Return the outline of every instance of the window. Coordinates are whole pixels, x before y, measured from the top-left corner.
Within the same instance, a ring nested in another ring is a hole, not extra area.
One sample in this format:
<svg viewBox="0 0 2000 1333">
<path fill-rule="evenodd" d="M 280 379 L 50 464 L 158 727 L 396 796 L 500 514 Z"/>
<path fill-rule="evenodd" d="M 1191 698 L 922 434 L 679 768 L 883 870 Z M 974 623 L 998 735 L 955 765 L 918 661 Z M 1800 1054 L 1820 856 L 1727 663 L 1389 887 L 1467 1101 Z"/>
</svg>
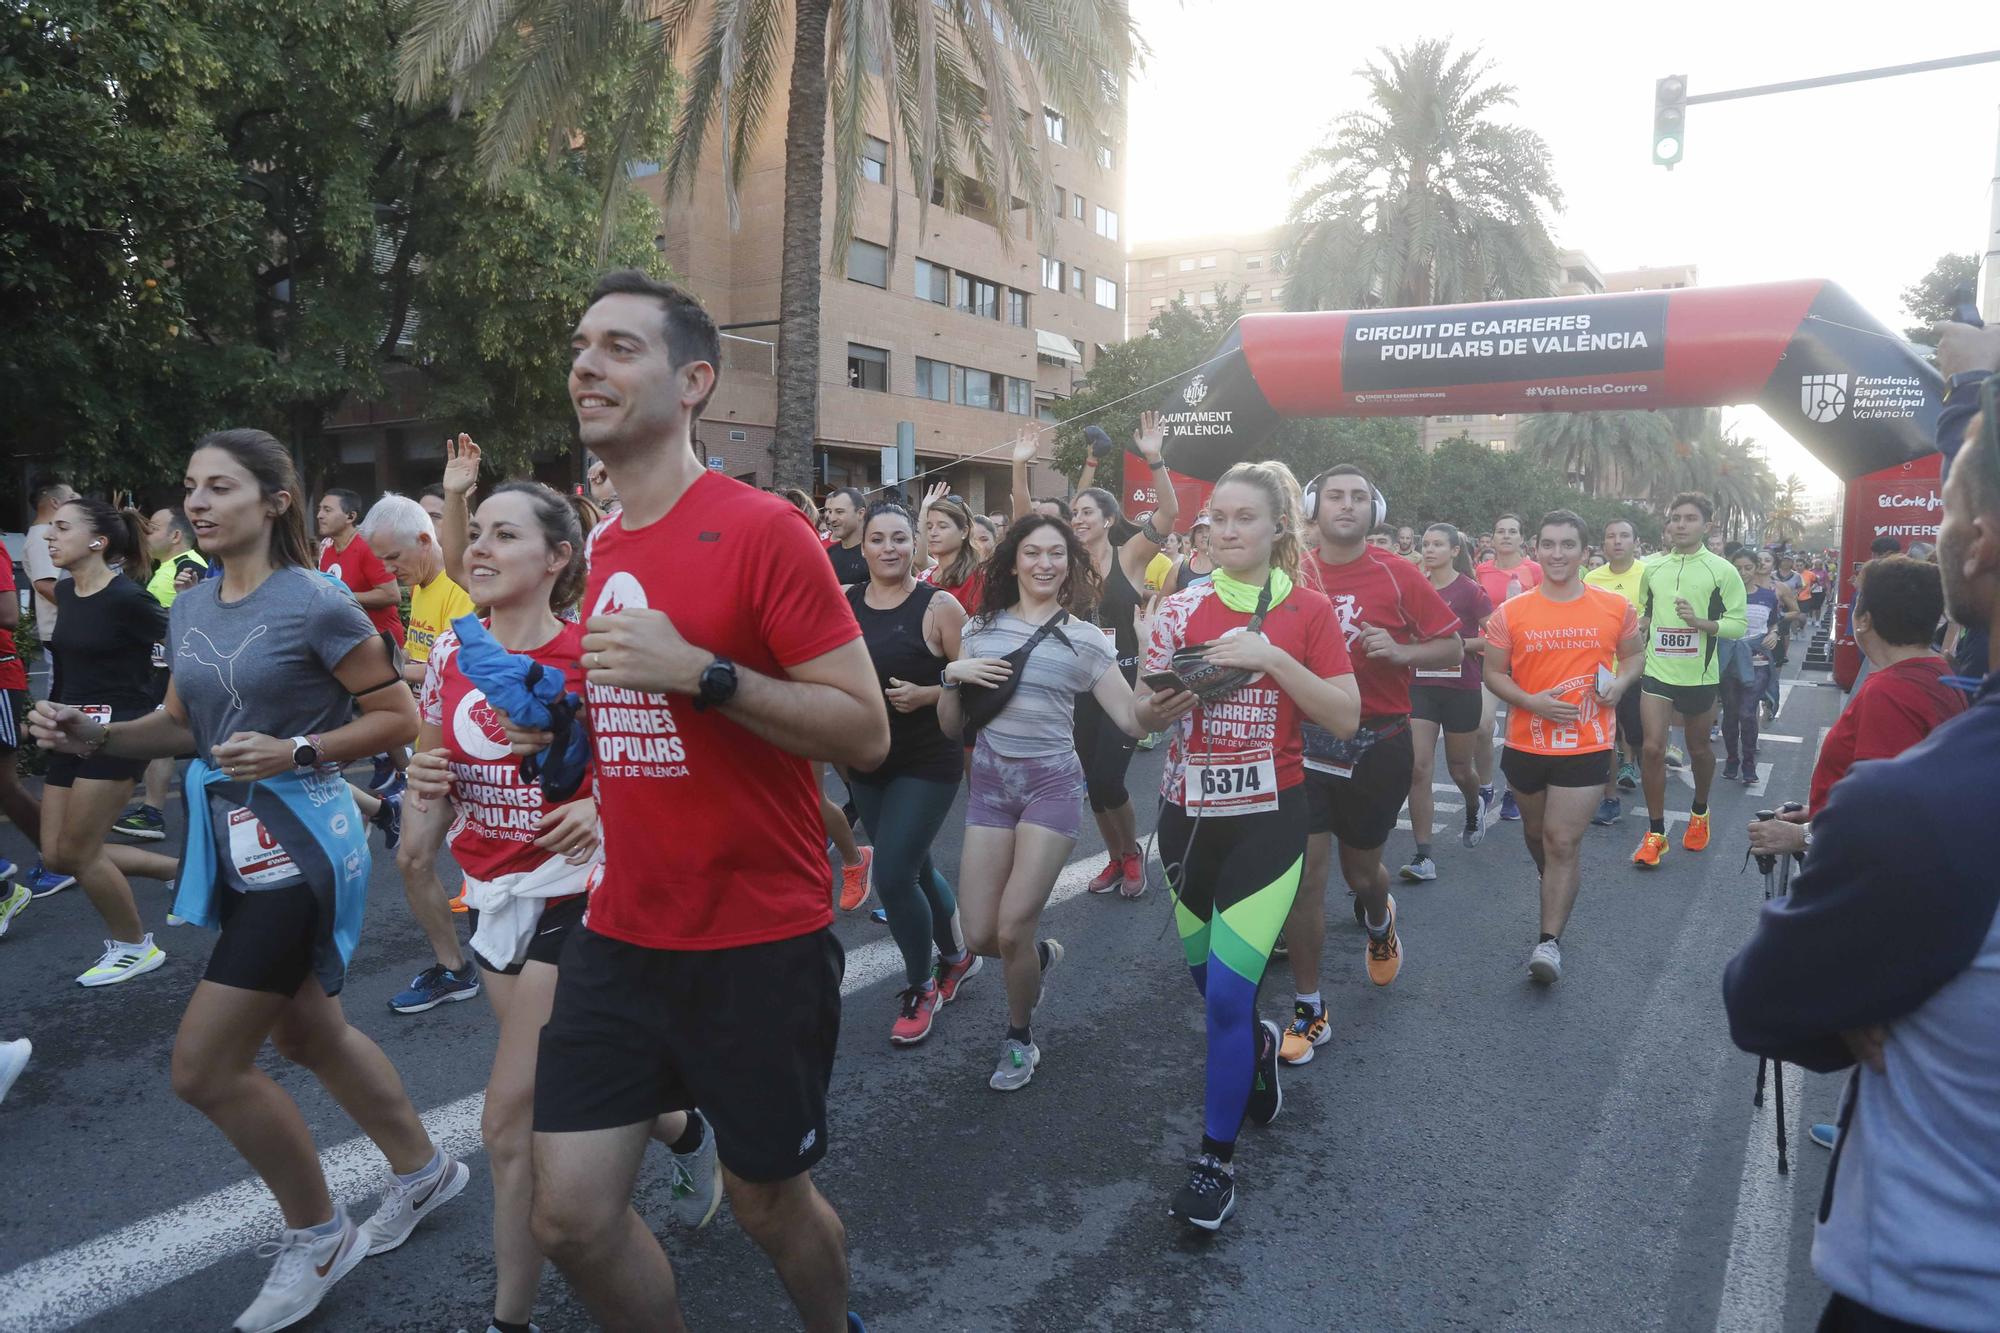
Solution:
<svg viewBox="0 0 2000 1333">
<path fill-rule="evenodd" d="M 867 180 L 877 183 L 885 182 L 888 155 L 888 144 L 883 140 L 870 136 L 865 136 L 861 152 L 862 164 L 862 173 Z"/>
<path fill-rule="evenodd" d="M 1086 294 L 1087 286 L 1085 271 L 1080 268 L 1072 266 L 1070 272 L 1072 294 L 1080 298 Z"/>
<path fill-rule="evenodd" d="M 997 285 L 967 274 L 960 273 L 953 276 L 954 307 L 961 313 L 972 314 L 983 318 L 994 319 L 999 318 L 998 290 Z"/>
<path fill-rule="evenodd" d="M 950 400 L 951 368 L 948 363 L 920 357 L 916 359 L 916 396 L 942 402 Z"/>
<path fill-rule="evenodd" d="M 850 244 L 846 276 L 851 280 L 886 289 L 888 282 L 888 250 L 883 246 L 855 238 Z"/>
<path fill-rule="evenodd" d="M 1243 300 L 1246 305 L 1253 305 L 1263 303 L 1264 295 L 1261 291 L 1250 291 L 1245 293 Z"/>
<path fill-rule="evenodd" d="M 1217 258 L 1211 255 L 1202 257 L 1199 262 L 1200 268 L 1205 270 L 1217 268 Z"/>
<path fill-rule="evenodd" d="M 1086 219 L 1086 207 L 1084 197 L 1079 194 L 1071 194 L 1071 209 L 1072 217 L 1079 222 Z"/>
<path fill-rule="evenodd" d="M 1042 255 L 1041 260 L 1043 286 L 1047 289 L 1059 292 L 1064 291 L 1065 277 L 1064 266 L 1061 261 Z"/>
<path fill-rule="evenodd" d="M 1033 405 L 1033 382 L 1024 379 L 1009 377 L 1006 381 L 1006 411 L 1018 415 L 1029 415 Z"/>
<path fill-rule="evenodd" d="M 1178 271 L 1183 272 L 1189 272 L 1195 270 L 1196 262 L 1192 257 L 1182 258 L 1178 261 Z"/>
<path fill-rule="evenodd" d="M 1245 256 L 1243 262 L 1245 268 L 1249 270 L 1260 270 L 1263 266 L 1263 260 L 1262 256 L 1256 256 Z"/>
<path fill-rule="evenodd" d="M 1068 208 L 1068 198 L 1067 193 L 1062 186 L 1052 186 L 1053 214 L 1058 218 L 1067 216 Z"/>
<path fill-rule="evenodd" d="M 1100 146 L 1097 151 L 1097 159 L 1100 169 L 1107 171 L 1114 169 L 1115 158 L 1113 150 L 1107 146 Z"/>
<path fill-rule="evenodd" d="M 1044 112 L 1045 131 L 1048 138 L 1057 143 L 1067 143 L 1067 131 L 1065 118 L 1053 109 L 1045 107 Z"/>
<path fill-rule="evenodd" d="M 1043 422 L 1054 423 L 1059 421 L 1052 403 L 1043 402 L 1037 405 L 1035 414 L 1038 420 Z"/>
<path fill-rule="evenodd" d="M 1117 282 L 1099 275 L 1095 281 L 1095 302 L 1102 307 L 1114 310 L 1118 308 L 1119 293 Z"/>
<path fill-rule="evenodd" d="M 847 346 L 847 370 L 849 387 L 885 393 L 888 388 L 888 351 L 850 342 Z"/>
<path fill-rule="evenodd" d="M 1004 404 L 1004 378 L 990 372 L 966 368 L 957 370 L 955 377 L 958 391 L 954 398 L 960 405 L 1001 411 Z"/>
<path fill-rule="evenodd" d="M 1217 296 L 1215 291 L 1209 290 L 1199 294 L 1199 304 L 1205 306 L 1211 306 L 1217 304 Z"/>
<path fill-rule="evenodd" d="M 1014 289 L 1009 289 L 1007 293 L 1007 322 L 1014 327 L 1027 327 L 1029 323 L 1029 298 L 1027 293 Z"/>
<path fill-rule="evenodd" d="M 1167 299 L 1164 297 L 1155 297 L 1150 299 L 1149 308 L 1156 310 L 1164 309 L 1167 304 Z"/>
<path fill-rule="evenodd" d="M 1107 239 L 1118 240 L 1118 213 L 1098 205 L 1094 212 L 1096 234 Z"/>
<path fill-rule="evenodd" d="M 939 304 L 947 304 L 949 300 L 949 287 L 950 269 L 919 258 L 915 264 L 915 294 L 918 299 Z"/>
</svg>

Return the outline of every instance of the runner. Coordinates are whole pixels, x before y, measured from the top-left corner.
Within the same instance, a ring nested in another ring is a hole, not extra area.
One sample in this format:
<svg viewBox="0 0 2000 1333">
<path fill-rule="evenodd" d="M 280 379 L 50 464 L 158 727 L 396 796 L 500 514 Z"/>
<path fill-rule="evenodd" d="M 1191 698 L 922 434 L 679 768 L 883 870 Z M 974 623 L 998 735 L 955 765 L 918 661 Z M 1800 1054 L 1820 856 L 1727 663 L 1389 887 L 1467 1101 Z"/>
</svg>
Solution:
<svg viewBox="0 0 2000 1333">
<path fill-rule="evenodd" d="M 1599 807 L 1591 822 L 1597 826 L 1615 827 L 1623 817 L 1621 792 L 1637 790 L 1639 784 L 1638 761 L 1644 742 L 1639 689 L 1621 692 L 1617 706 L 1618 742 L 1616 771 L 1607 777 Z M 1585 573 L 1585 584 L 1620 594 L 1637 610 L 1640 604 L 1644 576 L 1643 563 L 1637 556 L 1636 530 L 1630 521 L 1615 518 L 1606 524 L 1603 533 L 1604 564 Z"/>
<path fill-rule="evenodd" d="M 60 627 L 53 643 L 58 693 L 38 709 L 61 708 L 98 726 L 145 716 L 155 708 L 150 671 L 155 644 L 165 636 L 166 612 L 143 591 L 149 575 L 143 519 L 135 510 L 118 510 L 96 498 L 75 498 L 54 513 L 46 545 L 53 565 L 67 574 L 53 589 Z M 105 841 L 146 765 L 94 752 L 83 756 L 59 753 L 49 757 L 41 806 L 40 844 L 47 868 L 80 884 L 110 933 L 101 958 L 76 978 L 80 986 L 100 988 L 158 969 L 167 959 L 143 926 L 127 875 L 171 882 L 178 870 L 174 858 Z"/>
<path fill-rule="evenodd" d="M 42 804 L 23 787 L 19 770 L 19 750 L 26 743 L 25 723 L 30 703 L 26 667 L 16 649 L 14 634 L 21 618 L 21 599 L 16 588 L 11 560 L 0 557 L 0 813 L 39 850 Z M 0 935 L 4 935 L 12 918 L 29 904 L 35 887 L 13 864 L 0 857 Z M 56 877 L 74 882 L 71 876 Z"/>
<path fill-rule="evenodd" d="M 928 1037 L 938 1008 L 954 999 L 962 982 L 979 969 L 980 959 L 965 948 L 956 897 L 931 860 L 930 846 L 953 805 L 963 758 L 959 744 L 940 730 L 936 708 L 944 664 L 958 655 L 965 614 L 955 595 L 911 577 L 914 543 L 910 514 L 899 505 L 877 504 L 864 520 L 862 548 L 870 564 L 870 582 L 847 590 L 848 600 L 860 625 L 882 691 L 889 704 L 890 749 L 881 766 L 852 772 L 852 794 L 875 845 L 874 883 L 905 964 L 906 980 L 890 1039 L 896 1045 L 913 1045 Z M 944 568 L 964 563 L 970 548 L 961 543 Z M 955 504 L 947 499 L 931 509 L 933 527 L 940 509 Z"/>
<path fill-rule="evenodd" d="M 1734 566 L 1704 546 L 1704 530 L 1714 508 L 1706 496 L 1688 491 L 1674 496 L 1665 519 L 1668 549 L 1646 564 L 1639 615 L 1647 622 L 1648 638 L 1641 702 L 1644 737 L 1642 776 L 1650 827 L 1631 860 L 1639 868 L 1656 868 L 1668 847 L 1665 831 L 1666 750 L 1673 720 L 1679 716 L 1694 792 L 1681 847 L 1693 853 L 1707 848 L 1710 832 L 1708 801 L 1716 764 L 1710 734 L 1715 715 L 1719 678 L 1717 638 L 1740 638 L 1744 632 L 1745 588 Z"/>
<path fill-rule="evenodd" d="M 1418 547 L 1416 531 L 1410 524 L 1403 524 L 1395 529 L 1395 550 L 1398 555 L 1414 564 L 1424 564 L 1422 550 Z M 1471 569 L 1469 556 L 1466 561 L 1467 569 Z"/>
<path fill-rule="evenodd" d="M 918 580 L 948 592 L 959 602 L 962 612 L 969 614 L 978 607 L 983 580 L 980 557 L 972 538 L 974 523 L 970 512 L 962 502 L 946 496 L 927 503 L 923 515 L 924 539 L 932 565 L 917 576 Z"/>
<path fill-rule="evenodd" d="M 1497 517 L 1491 535 L 1492 557 L 1476 564 L 1475 575 L 1495 608 L 1510 598 L 1538 586 L 1543 576 L 1542 570 L 1523 548 L 1522 519 L 1511 511 Z M 1482 824 L 1489 824 L 1494 817 L 1504 820 L 1519 819 L 1518 806 L 1504 786 L 1504 772 L 1496 803 L 1493 738 L 1498 709 L 1495 695 L 1482 685 L 1481 735 L 1485 738 L 1475 749 L 1475 765 L 1480 784 Z"/>
<path fill-rule="evenodd" d="M 319 569 L 345 584 L 377 630 L 388 635 L 400 647 L 406 635 L 400 608 L 401 596 L 396 577 L 365 540 L 356 545 L 363 509 L 358 496 L 351 490 L 335 489 L 327 491 L 317 507 L 317 529 L 320 536 Z"/>
<path fill-rule="evenodd" d="M 1414 762 L 1409 691 L 1414 671 L 1456 667 L 1463 661 L 1458 618 L 1421 571 L 1366 539 L 1386 508 L 1386 502 L 1360 469 L 1344 464 L 1319 475 L 1305 490 L 1305 515 L 1320 537 L 1318 550 L 1302 564 L 1306 583 L 1329 596 L 1358 682 L 1361 728 L 1350 742 L 1306 730 L 1305 758 L 1309 832 L 1302 883 L 1284 926 L 1296 994 L 1294 1015 L 1280 1054 L 1287 1064 L 1304 1064 L 1331 1033 L 1317 972 L 1325 935 L 1325 889 L 1336 839 L 1342 875 L 1355 899 L 1355 917 L 1367 929 L 1366 966 L 1371 982 L 1383 987 L 1395 980 L 1403 956 L 1382 852 L 1410 790 Z"/>
<path fill-rule="evenodd" d="M 1453 525 L 1438 523 L 1426 528 L 1420 553 L 1421 569 L 1446 605 L 1457 615 L 1464 656 L 1460 666 L 1416 670 L 1411 687 L 1411 730 L 1414 760 L 1409 795 L 1410 820 L 1416 851 L 1398 873 L 1406 882 L 1435 881 L 1436 869 L 1429 850 L 1435 805 L 1433 781 L 1438 737 L 1443 733 L 1447 769 L 1464 802 L 1462 841 L 1466 847 L 1478 846 L 1484 834 L 1473 751 L 1482 738 L 1479 729 L 1481 655 L 1485 646 L 1479 628 L 1494 608 L 1472 573 L 1467 540 Z"/>
<path fill-rule="evenodd" d="M 961 657 L 944 667 L 938 711 L 941 728 L 954 738 L 966 732 L 967 708 L 979 708 L 958 893 L 968 946 L 978 955 L 1001 960 L 1005 975 L 1007 1028 L 990 1087 L 1013 1091 L 1028 1084 L 1042 1055 L 1032 1033 L 1032 1016 L 1045 991 L 1046 973 L 1064 957 L 1060 942 L 1036 937 L 1041 914 L 1077 837 L 1085 776 L 1074 746 L 1074 702 L 1087 692 L 1126 738 L 1140 734 L 1131 692 L 1115 665 L 1115 649 L 1099 630 L 1070 618 L 1076 609 L 1097 604 L 1094 570 L 1072 527 L 1040 515 L 1012 524 L 989 564 L 983 602 L 962 633 Z M 967 686 L 1004 692 L 967 702 L 961 695 Z"/>
<path fill-rule="evenodd" d="M 1257 1018 L 1257 995 L 1272 947 L 1299 887 L 1308 823 L 1300 723 L 1309 717 L 1335 735 L 1352 737 L 1360 718 L 1360 695 L 1334 611 L 1323 595 L 1294 583 L 1299 570 L 1299 493 L 1294 478 L 1277 463 L 1238 463 L 1218 481 L 1210 499 L 1217 567 L 1209 583 L 1167 599 L 1153 625 L 1145 664 L 1148 681 L 1185 670 L 1205 697 L 1177 688 L 1147 691 L 1137 709 L 1139 724 L 1168 731 L 1158 842 L 1186 962 L 1206 1006 L 1207 1045 L 1203 1138 L 1188 1179 L 1170 1202 L 1169 1214 L 1202 1230 L 1217 1231 L 1235 1209 L 1233 1151 L 1244 1117 L 1269 1125 L 1281 1109 L 1278 1024 Z"/>
<path fill-rule="evenodd" d="M 1211 519 L 1206 511 L 1196 517 L 1189 534 L 1189 552 L 1176 566 L 1167 586 L 1169 594 L 1181 592 L 1206 581 L 1211 577 L 1216 566 L 1210 553 L 1211 533 Z"/>
<path fill-rule="evenodd" d="M 845 587 L 867 582 L 868 574 L 866 559 L 860 549 L 862 520 L 867 505 L 860 488 L 845 485 L 828 494 L 823 510 L 830 540 L 826 550 L 838 583 Z"/>
<path fill-rule="evenodd" d="M 690 448 L 691 427 L 716 386 L 720 339 L 710 316 L 687 292 L 626 269 L 600 279 L 573 334 L 569 387 L 582 443 L 604 461 L 624 507 L 590 535 L 584 650 L 605 867 L 562 955 L 551 1017 L 539 1040 L 535 1103 L 533 1235 L 603 1328 L 629 1331 L 680 1327 L 672 1266 L 630 1201 L 639 1167 L 661 1112 L 701 1107 L 687 1134 L 712 1132 L 735 1218 L 772 1262 L 811 1333 L 844 1327 L 848 1279 L 842 1224 L 809 1175 L 828 1148 L 827 1093 L 839 1023 L 843 953 L 832 933 L 821 828 L 808 757 L 872 769 L 888 754 L 887 713 L 858 630 L 822 549 L 787 502 L 705 469 Z M 516 735 L 516 749 L 541 749 L 547 736 Z"/>
<path fill-rule="evenodd" d="M 419 706 L 422 723 L 409 777 L 415 803 L 450 802 L 452 855 L 467 872 L 473 934 L 471 946 L 501 1028 L 482 1113 L 482 1138 L 493 1166 L 495 1283 L 492 1329 L 528 1328 L 543 1262 L 531 1233 L 533 1092 L 538 1034 L 549 1017 L 562 946 L 584 914 L 588 878 L 602 866 L 596 810 L 588 789 L 564 805 L 547 806 L 539 782 L 526 782 L 485 696 L 461 669 L 457 631 L 448 629 L 435 641 Z M 574 607 L 584 587 L 583 537 L 576 512 L 566 499 L 536 481 L 512 481 L 495 488 L 466 526 L 468 578 L 494 641 L 563 675 L 570 689 L 582 693 L 581 626 L 556 615 Z M 673 1209 L 689 1226 L 704 1226 L 721 1202 L 713 1135 L 703 1133 L 700 1151 L 673 1160 Z M 656 1123 L 653 1137 L 670 1144 L 687 1132 L 687 1113 L 673 1112 Z"/>
<path fill-rule="evenodd" d="M 1545 577 L 1536 589 L 1508 600 L 1487 622 L 1485 668 L 1490 689 L 1508 704 L 1508 737 L 1501 764 L 1521 807 L 1524 840 L 1540 875 L 1540 933 L 1527 964 L 1532 979 L 1548 985 L 1561 977 L 1560 939 L 1580 887 L 1580 843 L 1591 818 L 1592 800 L 1602 790 L 1616 738 L 1618 699 L 1633 687 L 1644 664 L 1643 643 L 1634 607 L 1615 592 L 1590 585 L 1579 577 L 1584 539 L 1584 521 L 1567 509 L 1546 514 L 1538 531 L 1537 552 Z"/>
<path fill-rule="evenodd" d="M 171 1060 L 174 1091 L 220 1128 L 275 1195 L 285 1223 L 273 1268 L 258 1297 L 235 1321 L 236 1333 L 265 1333 L 302 1320 L 364 1256 L 400 1246 L 420 1220 L 462 1191 L 471 1173 L 431 1143 L 393 1067 L 373 1041 L 347 1023 L 337 998 L 361 925 L 369 867 L 367 843 L 337 767 L 415 738 L 415 702 L 397 683 L 388 649 L 363 613 L 316 572 L 292 461 L 286 447 L 260 430 L 230 430 L 203 437 L 188 464 L 185 507 L 207 553 L 226 571 L 176 598 L 169 635 L 175 677 L 164 708 L 106 726 L 68 705 L 37 705 L 37 741 L 61 753 L 136 760 L 191 751 L 188 851 L 175 910 L 194 923 L 222 930 L 181 1022 Z M 298 1106 L 256 1062 L 267 1038 L 284 1058 L 309 1070 L 386 1156 L 392 1176 L 378 1212 L 361 1227 L 330 1196 L 315 1145 Z"/>
<path fill-rule="evenodd" d="M 198 551 L 192 526 L 177 508 L 169 507 L 156 510 L 146 523 L 147 550 L 155 566 L 145 590 L 164 609 L 170 608 L 177 593 L 207 576 L 207 562 Z M 177 766 L 173 758 L 151 760 L 144 772 L 142 802 L 128 810 L 113 826 L 113 833 L 152 842 L 166 839 L 164 811 L 167 793 Z M 171 673 L 162 643 L 154 645 L 152 681 L 155 704 L 163 702 Z"/>
<path fill-rule="evenodd" d="M 1750 785 L 1758 782 L 1757 757 L 1761 703 L 1773 664 L 1772 653 L 1778 641 L 1780 619 L 1802 618 L 1795 603 L 1781 613 L 1789 589 L 1759 577 L 1757 553 L 1747 547 L 1738 551 L 1732 560 L 1745 587 L 1745 632 L 1740 640 L 1722 640 L 1719 646 L 1725 660 L 1718 669 L 1722 733 L 1726 756 L 1721 777 Z"/>
</svg>

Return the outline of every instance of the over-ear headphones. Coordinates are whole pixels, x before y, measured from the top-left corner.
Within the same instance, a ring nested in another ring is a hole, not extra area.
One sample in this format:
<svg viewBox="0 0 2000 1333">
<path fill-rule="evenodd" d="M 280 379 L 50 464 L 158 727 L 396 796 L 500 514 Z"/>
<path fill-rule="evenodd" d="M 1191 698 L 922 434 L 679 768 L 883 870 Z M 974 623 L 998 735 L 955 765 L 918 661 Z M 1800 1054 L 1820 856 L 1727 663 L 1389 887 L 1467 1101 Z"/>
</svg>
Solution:
<svg viewBox="0 0 2000 1333">
<path fill-rule="evenodd" d="M 1382 524 L 1386 521 L 1387 511 L 1386 499 L 1372 481 L 1362 474 L 1346 469 L 1345 465 L 1337 465 L 1318 474 L 1307 484 L 1303 494 L 1303 515 L 1308 523 L 1316 522 L 1316 514 L 1321 484 L 1329 475 L 1362 475 L 1369 486 L 1371 498 L 1371 528 Z"/>
</svg>

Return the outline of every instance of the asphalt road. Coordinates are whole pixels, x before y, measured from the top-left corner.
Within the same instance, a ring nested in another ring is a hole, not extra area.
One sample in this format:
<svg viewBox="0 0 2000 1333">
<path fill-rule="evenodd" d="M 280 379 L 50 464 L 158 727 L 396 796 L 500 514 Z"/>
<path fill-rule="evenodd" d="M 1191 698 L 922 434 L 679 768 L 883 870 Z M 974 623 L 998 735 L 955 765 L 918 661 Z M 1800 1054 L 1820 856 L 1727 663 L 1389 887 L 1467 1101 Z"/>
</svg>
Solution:
<svg viewBox="0 0 2000 1333">
<path fill-rule="evenodd" d="M 1817 743 L 1841 696 L 1807 682 L 1790 689 L 1765 756 L 1769 797 L 1718 782 L 1715 845 L 1644 874 L 1626 864 L 1644 823 L 1589 832 L 1582 895 L 1564 940 L 1565 979 L 1545 991 L 1524 973 L 1536 929 L 1535 880 L 1515 826 L 1503 825 L 1477 850 L 1437 841 L 1438 882 L 1397 888 L 1407 960 L 1393 987 L 1373 988 L 1335 871 L 1324 984 L 1336 1035 L 1309 1066 L 1286 1072 L 1283 1117 L 1238 1145 L 1239 1211 L 1220 1236 L 1188 1236 L 1164 1212 L 1200 1134 L 1202 1018 L 1158 888 L 1136 903 L 1075 892 L 1103 861 L 1088 832 L 1044 924 L 1069 950 L 1036 1024 L 1045 1059 L 1031 1087 L 1007 1096 L 985 1086 L 1005 1020 L 996 968 L 972 980 L 923 1047 L 897 1050 L 887 1040 L 901 971 L 885 929 L 857 916 L 836 926 L 850 956 L 830 1155 L 815 1176 L 848 1228 L 855 1305 L 873 1330 L 1810 1329 L 1826 1293 L 1809 1269 L 1810 1223 L 1827 1161 L 1803 1130 L 1832 1111 L 1836 1080 L 1788 1074 L 1794 1171 L 1776 1175 L 1770 1110 L 1752 1112 L 1756 1062 L 1730 1046 L 1720 1000 L 1720 970 L 1754 923 L 1762 881 L 1743 867 L 1741 824 L 1758 805 L 1803 794 Z M 37 1055 L 0 1112 L 0 1329 L 225 1329 L 264 1277 L 254 1244 L 276 1232 L 276 1210 L 217 1132 L 170 1092 L 170 1040 L 211 940 L 191 927 L 166 928 L 164 891 L 141 884 L 142 913 L 172 957 L 158 974 L 93 992 L 71 981 L 96 956 L 101 929 L 79 891 L 35 902 L 0 944 L 0 1037 L 32 1036 Z M 477 1146 L 479 1101 L 496 1029 L 483 1000 L 401 1018 L 385 1002 L 427 960 L 389 857 L 377 855 L 368 926 L 343 1001 L 398 1066 L 434 1133 L 469 1156 L 474 1184 L 395 1253 L 366 1261 L 303 1328 L 347 1331 L 483 1329 L 490 1310 L 489 1181 Z M 694 1329 L 794 1329 L 797 1321 L 764 1258 L 724 1213 L 701 1234 L 679 1231 L 663 1209 L 664 1171 L 650 1163 L 639 1198 L 678 1269 L 684 1313 Z M 342 1197 L 370 1209 L 383 1164 L 315 1083 L 267 1055 L 268 1067 L 304 1107 Z M 547 1333 L 591 1326 L 558 1274 L 547 1275 L 537 1319 Z M 1150 831 L 1160 756 L 1141 753 L 1130 781 Z M 1280 962 L 1264 992 L 1264 1013 L 1283 1020 L 1292 986 Z M 957 867 L 961 820 L 940 838 L 939 864 Z M 25 857 L 17 831 L 0 827 L 0 855 Z M 1685 812 L 1691 790 L 1672 782 L 1668 807 Z"/>
</svg>

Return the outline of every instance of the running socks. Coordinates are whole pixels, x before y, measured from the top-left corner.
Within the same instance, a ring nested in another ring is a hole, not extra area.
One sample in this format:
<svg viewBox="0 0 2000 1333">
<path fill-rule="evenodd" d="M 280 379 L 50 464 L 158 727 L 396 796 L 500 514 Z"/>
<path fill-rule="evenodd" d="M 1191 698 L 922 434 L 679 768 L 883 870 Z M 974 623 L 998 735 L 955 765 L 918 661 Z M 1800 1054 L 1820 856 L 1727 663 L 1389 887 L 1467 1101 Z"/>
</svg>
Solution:
<svg viewBox="0 0 2000 1333">
<path fill-rule="evenodd" d="M 496 1317 L 489 1320 L 490 1326 L 489 1333 L 532 1333 L 534 1326 L 529 1322 L 520 1322 L 502 1321 Z"/>
<path fill-rule="evenodd" d="M 1007 1029 L 1007 1037 L 1020 1043 L 1025 1046 L 1032 1045 L 1031 1027 L 1027 1026 L 1017 1027 L 1010 1025 Z"/>
<path fill-rule="evenodd" d="M 684 1156 L 694 1153 L 700 1148 L 706 1137 L 705 1118 L 696 1110 L 690 1110 L 687 1117 L 688 1123 L 681 1136 L 668 1145 L 670 1150 L 677 1155 Z"/>
<path fill-rule="evenodd" d="M 1539 935 L 1538 943 L 1558 941 L 1558 936 L 1544 932 Z"/>
<path fill-rule="evenodd" d="M 1705 801 L 1693 801 L 1691 804 L 1691 813 L 1695 816 L 1699 817 L 1708 813 L 1707 804 Z"/>
<path fill-rule="evenodd" d="M 441 1149 L 434 1146 L 433 1156 L 427 1164 L 416 1171 L 408 1174 L 394 1173 L 398 1181 L 405 1186 L 412 1186 L 430 1177 L 443 1169 L 446 1159 Z"/>
<path fill-rule="evenodd" d="M 1225 1142 L 1216 1139 L 1205 1133 L 1202 1138 L 1202 1153 L 1209 1156 L 1226 1165 L 1232 1162 L 1234 1141 Z"/>
<path fill-rule="evenodd" d="M 1308 1005 L 1316 1012 L 1323 1007 L 1322 994 L 1318 989 L 1308 994 L 1302 993 L 1295 995 L 1296 1003 Z"/>
<path fill-rule="evenodd" d="M 345 1220 L 337 1207 L 335 1214 L 329 1221 L 310 1227 L 299 1229 L 300 1233 L 316 1240 L 328 1238 L 339 1233 Z M 399 1177 L 406 1180 L 411 1178 Z"/>
<path fill-rule="evenodd" d="M 1385 918 L 1379 924 L 1368 918 L 1364 911 L 1364 924 L 1368 933 L 1372 938 L 1379 939 L 1385 936 L 1389 927 L 1389 919 L 1385 912 Z"/>
<path fill-rule="evenodd" d="M 1419 842 L 1415 844 L 1416 860 L 1429 860 L 1431 848 L 1429 843 Z"/>
<path fill-rule="evenodd" d="M 1649 819 L 1649 828 L 1652 833 L 1664 836 L 1666 831 L 1664 818 Z"/>
</svg>

